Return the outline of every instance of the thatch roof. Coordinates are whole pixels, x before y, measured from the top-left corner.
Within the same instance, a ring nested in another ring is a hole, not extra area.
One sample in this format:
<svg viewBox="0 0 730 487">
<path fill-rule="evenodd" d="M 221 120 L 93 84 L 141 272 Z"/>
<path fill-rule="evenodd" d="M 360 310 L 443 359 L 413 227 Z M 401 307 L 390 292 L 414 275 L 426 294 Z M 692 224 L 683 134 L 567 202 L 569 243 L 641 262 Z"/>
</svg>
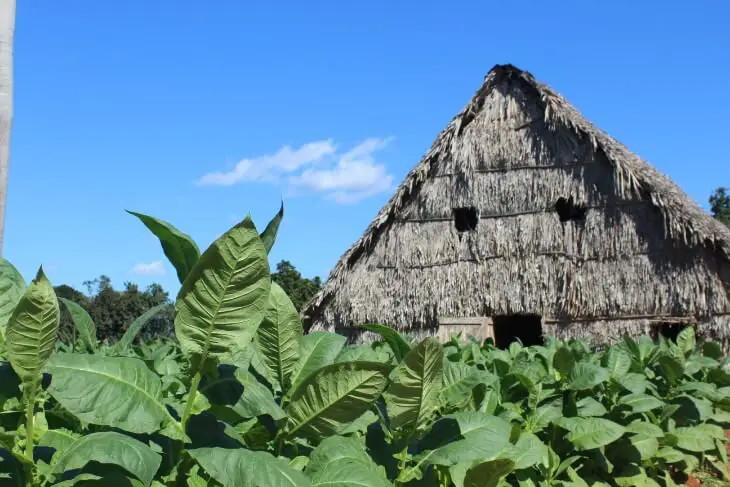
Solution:
<svg viewBox="0 0 730 487">
<path fill-rule="evenodd" d="M 471 100 L 440 134 L 422 160 L 412 169 L 387 203 L 380 211 L 361 237 L 344 253 L 335 266 L 323 288 L 309 303 L 304 312 L 305 319 L 316 317 L 336 292 L 341 283 L 348 279 L 348 273 L 359 260 L 371 250 L 381 234 L 392 225 L 397 215 L 433 174 L 436 164 L 449 155 L 467 127 L 484 107 L 485 100 L 493 90 L 506 82 L 519 85 L 520 90 L 539 100 L 539 110 L 546 126 L 572 131 L 580 139 L 589 139 L 595 153 L 602 155 L 599 160 L 607 161 L 621 190 L 649 202 L 661 215 L 664 223 L 665 238 L 680 242 L 689 247 L 701 247 L 714 254 L 726 265 L 730 260 L 730 230 L 713 218 L 666 176 L 641 159 L 616 140 L 590 123 L 565 99 L 547 86 L 539 82 L 529 73 L 510 65 L 497 65 L 486 76 L 484 82 Z M 725 282 L 726 289 L 730 289 L 730 283 Z"/>
</svg>

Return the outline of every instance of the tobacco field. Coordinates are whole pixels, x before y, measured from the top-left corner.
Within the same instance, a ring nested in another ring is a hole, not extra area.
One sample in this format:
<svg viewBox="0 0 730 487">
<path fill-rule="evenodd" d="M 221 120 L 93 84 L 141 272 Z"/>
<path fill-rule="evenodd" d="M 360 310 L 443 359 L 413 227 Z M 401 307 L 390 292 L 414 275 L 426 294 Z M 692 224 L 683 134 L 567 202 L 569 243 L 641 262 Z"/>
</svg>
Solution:
<svg viewBox="0 0 730 487">
<path fill-rule="evenodd" d="M 191 238 L 167 222 L 137 213 L 131 213 L 157 236 L 182 285 L 175 304 L 175 339 L 140 342 L 134 339 L 157 309 L 138 317 L 118 343 L 97 342 L 94 323 L 83 307 L 57 298 L 41 267 L 33 281 L 27 284 L 9 261 L 0 261 L 0 323 L 2 330 L 0 381 L 0 486 L 233 486 L 237 487 L 536 486 L 670 486 L 684 484 L 686 473 L 707 472 L 727 481 L 725 428 L 730 428 L 730 377 L 722 351 L 716 343 L 698 343 L 690 326 L 673 341 L 627 338 L 599 351 L 580 341 L 547 341 L 544 346 L 524 347 L 515 342 L 506 351 L 471 339 L 454 338 L 444 345 L 429 337 L 416 342 L 383 325 L 364 325 L 382 338 L 370 345 L 348 345 L 344 336 L 322 332 L 304 333 L 299 315 L 284 291 L 270 279 L 268 258 L 283 215 L 283 207 L 260 234 L 249 217 L 227 231 L 202 252 Z M 57 338 L 60 307 L 69 309 L 78 333 L 78 343 L 61 343 Z"/>
</svg>

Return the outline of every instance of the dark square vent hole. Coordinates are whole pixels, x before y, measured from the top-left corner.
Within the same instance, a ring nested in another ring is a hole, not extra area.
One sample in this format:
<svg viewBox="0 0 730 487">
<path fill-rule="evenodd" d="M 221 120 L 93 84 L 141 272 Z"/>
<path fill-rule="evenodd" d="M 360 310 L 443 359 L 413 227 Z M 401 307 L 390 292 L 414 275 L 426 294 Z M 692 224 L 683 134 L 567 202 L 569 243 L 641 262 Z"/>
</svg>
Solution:
<svg viewBox="0 0 730 487">
<path fill-rule="evenodd" d="M 555 203 L 555 210 L 558 214 L 560 222 L 575 221 L 585 221 L 587 209 L 585 205 L 578 204 L 574 202 L 573 196 L 571 196 L 567 199 L 561 196 Z"/>
<path fill-rule="evenodd" d="M 474 231 L 478 225 L 479 219 L 479 215 L 477 209 L 474 207 L 453 208 L 454 222 L 455 226 L 458 232 Z"/>
</svg>

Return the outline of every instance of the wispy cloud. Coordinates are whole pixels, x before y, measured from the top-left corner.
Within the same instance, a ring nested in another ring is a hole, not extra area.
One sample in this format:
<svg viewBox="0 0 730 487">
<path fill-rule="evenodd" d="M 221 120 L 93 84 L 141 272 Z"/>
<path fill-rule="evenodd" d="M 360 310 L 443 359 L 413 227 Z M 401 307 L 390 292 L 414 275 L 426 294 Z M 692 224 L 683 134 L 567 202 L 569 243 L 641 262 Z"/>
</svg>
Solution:
<svg viewBox="0 0 730 487">
<path fill-rule="evenodd" d="M 326 198 L 342 203 L 353 203 L 375 194 L 391 189 L 393 181 L 385 166 L 376 160 L 374 154 L 383 149 L 391 142 L 393 138 L 368 138 L 341 154 L 331 139 L 307 143 L 296 149 L 286 145 L 273 154 L 244 159 L 238 162 L 232 170 L 227 172 L 212 172 L 203 176 L 196 182 L 200 186 L 229 186 L 245 182 L 262 182 L 287 186 L 290 194 L 301 194 L 303 190 L 323 193 Z"/>
<path fill-rule="evenodd" d="M 144 276 L 160 276 L 165 274 L 165 268 L 163 262 L 159 260 L 148 263 L 139 263 L 133 266 L 131 270 L 133 274 Z"/>
<path fill-rule="evenodd" d="M 384 166 L 376 162 L 373 153 L 384 148 L 392 139 L 369 138 L 362 142 L 350 150 L 339 156 L 337 162 L 333 167 L 318 169 L 310 168 L 305 170 L 299 175 L 290 177 L 289 181 L 294 187 L 301 186 L 306 187 L 315 191 L 327 193 L 328 197 L 342 203 L 350 203 L 358 201 L 377 193 L 385 191 L 391 188 L 393 179 Z"/>
<path fill-rule="evenodd" d="M 323 140 L 305 144 L 295 150 L 288 146 L 281 147 L 276 153 L 240 160 L 230 172 L 216 172 L 208 173 L 198 180 L 198 185 L 213 185 L 228 186 L 247 181 L 259 181 L 274 182 L 278 181 L 282 174 L 291 173 L 306 165 L 316 164 L 335 152 L 335 148 L 331 140 Z"/>
</svg>

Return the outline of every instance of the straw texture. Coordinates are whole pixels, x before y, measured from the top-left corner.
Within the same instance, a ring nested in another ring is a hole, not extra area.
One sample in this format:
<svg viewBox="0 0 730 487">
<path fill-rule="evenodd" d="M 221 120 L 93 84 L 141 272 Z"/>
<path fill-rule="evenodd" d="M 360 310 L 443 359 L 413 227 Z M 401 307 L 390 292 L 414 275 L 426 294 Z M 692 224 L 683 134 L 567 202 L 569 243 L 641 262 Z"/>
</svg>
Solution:
<svg viewBox="0 0 730 487">
<path fill-rule="evenodd" d="M 697 325 L 698 335 L 720 340 L 727 349 L 730 339 L 730 231 L 704 211 L 673 182 L 588 121 L 560 95 L 513 65 L 496 65 L 472 99 L 438 137 L 423 159 L 413 168 L 358 241 L 339 259 L 323 288 L 306 306 L 302 316 L 307 330 L 336 330 L 358 340 L 369 339 L 356 328 L 367 321 L 387 324 L 419 336 L 438 335 L 439 322 L 451 317 L 476 318 L 528 312 L 542 316 L 544 333 L 561 338 L 578 337 L 601 343 L 613 341 L 623 334 L 642 335 L 654 324 L 681 322 Z M 479 215 L 475 230 L 458 232 L 454 220 L 454 208 L 474 207 Z M 560 222 L 556 202 L 570 199 L 585 210 L 583 219 Z"/>
</svg>

